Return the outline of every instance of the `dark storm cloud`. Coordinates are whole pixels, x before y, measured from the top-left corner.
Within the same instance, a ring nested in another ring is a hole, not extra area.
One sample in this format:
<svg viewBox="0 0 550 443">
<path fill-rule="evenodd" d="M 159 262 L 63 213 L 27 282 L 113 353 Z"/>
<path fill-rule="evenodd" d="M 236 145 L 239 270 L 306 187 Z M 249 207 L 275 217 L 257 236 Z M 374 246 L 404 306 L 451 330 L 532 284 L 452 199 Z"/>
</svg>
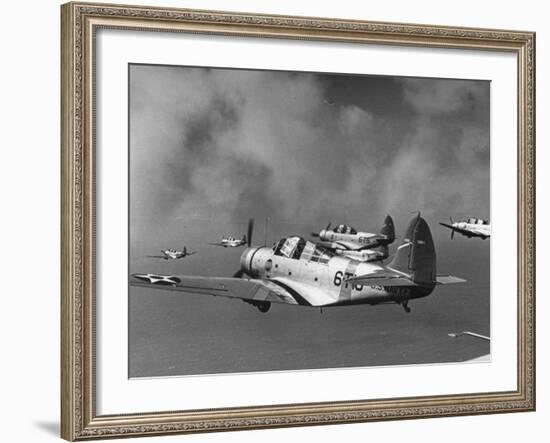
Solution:
<svg viewBox="0 0 550 443">
<path fill-rule="evenodd" d="M 182 217 L 222 224 L 254 217 L 268 217 L 299 226 L 337 218 L 366 227 L 378 226 L 385 213 L 421 209 L 426 215 L 447 218 L 449 214 L 489 216 L 489 84 L 485 82 L 333 75 L 147 66 L 131 66 L 131 217 Z"/>
</svg>

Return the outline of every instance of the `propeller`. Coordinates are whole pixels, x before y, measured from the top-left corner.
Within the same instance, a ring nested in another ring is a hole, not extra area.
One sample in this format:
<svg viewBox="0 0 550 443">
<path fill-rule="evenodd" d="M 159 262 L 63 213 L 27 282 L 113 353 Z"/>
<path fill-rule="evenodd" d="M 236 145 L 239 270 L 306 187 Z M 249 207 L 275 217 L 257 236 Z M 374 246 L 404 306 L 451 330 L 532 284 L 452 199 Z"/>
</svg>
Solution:
<svg viewBox="0 0 550 443">
<path fill-rule="evenodd" d="M 252 218 L 250 218 L 248 222 L 247 237 L 247 244 L 249 248 L 251 246 L 253 230 L 254 226 L 254 219 Z"/>
<path fill-rule="evenodd" d="M 311 232 L 311 236 L 316 238 L 320 237 L 319 233 L 313 232 Z M 329 222 L 325 228 L 324 230 L 328 231 L 331 226 L 331 221 L 329 221 Z"/>
<path fill-rule="evenodd" d="M 451 240 L 454 239 L 454 235 L 455 231 L 454 229 L 451 229 Z M 450 222 L 451 226 L 453 226 L 453 222 L 454 224 L 452 217 L 450 217 Z"/>
<path fill-rule="evenodd" d="M 253 232 L 254 226 L 254 219 L 250 218 L 248 222 L 247 232 L 246 239 L 248 248 L 249 247 L 251 246 Z M 233 274 L 233 278 L 242 278 L 246 273 L 243 269 L 239 269 Z"/>
</svg>

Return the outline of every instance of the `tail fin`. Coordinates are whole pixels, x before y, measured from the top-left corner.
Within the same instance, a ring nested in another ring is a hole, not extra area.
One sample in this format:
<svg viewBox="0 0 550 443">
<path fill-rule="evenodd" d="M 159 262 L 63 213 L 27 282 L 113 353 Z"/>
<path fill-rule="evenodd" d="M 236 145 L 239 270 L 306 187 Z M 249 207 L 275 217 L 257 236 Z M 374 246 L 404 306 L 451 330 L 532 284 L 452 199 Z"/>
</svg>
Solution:
<svg viewBox="0 0 550 443">
<path fill-rule="evenodd" d="M 384 223 L 381 229 L 380 234 L 386 237 L 387 239 L 387 244 L 393 243 L 395 239 L 395 229 L 392 217 L 389 215 L 387 215 L 384 221 Z"/>
<path fill-rule="evenodd" d="M 411 220 L 402 243 L 398 248 L 394 258 L 388 266 L 395 270 L 408 274 L 415 283 L 432 285 L 436 283 L 436 254 L 433 239 L 428 225 L 424 219 L 419 215 Z"/>
</svg>

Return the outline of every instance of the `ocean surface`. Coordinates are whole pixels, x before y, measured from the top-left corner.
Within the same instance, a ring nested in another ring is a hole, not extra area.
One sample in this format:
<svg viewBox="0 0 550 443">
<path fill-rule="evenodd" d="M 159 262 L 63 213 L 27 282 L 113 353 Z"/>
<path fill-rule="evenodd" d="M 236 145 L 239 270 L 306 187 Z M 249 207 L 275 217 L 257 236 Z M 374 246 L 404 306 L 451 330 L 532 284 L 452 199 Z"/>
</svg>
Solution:
<svg viewBox="0 0 550 443">
<path fill-rule="evenodd" d="M 322 313 L 318 308 L 274 304 L 266 315 L 255 308 L 239 300 L 134 287 L 129 287 L 129 377 L 138 377 L 334 368 L 460 362 L 490 354 L 490 342 L 467 336 L 451 338 L 448 333 L 468 331 L 490 336 L 490 240 L 456 238 L 452 242 L 442 234 L 437 239 L 438 273 L 455 275 L 467 279 L 467 283 L 437 287 L 430 296 L 410 302 L 412 313 L 407 313 L 398 305 L 356 306 L 325 308 Z M 203 269 L 202 274 L 191 261 L 195 256 L 180 261 L 170 261 L 145 259 L 146 252 L 156 252 L 139 245 L 132 249 L 131 272 L 151 272 L 199 275 L 232 275 L 226 270 Z M 238 268 L 238 258 L 243 249 L 229 250 L 212 247 L 207 252 Z"/>
</svg>

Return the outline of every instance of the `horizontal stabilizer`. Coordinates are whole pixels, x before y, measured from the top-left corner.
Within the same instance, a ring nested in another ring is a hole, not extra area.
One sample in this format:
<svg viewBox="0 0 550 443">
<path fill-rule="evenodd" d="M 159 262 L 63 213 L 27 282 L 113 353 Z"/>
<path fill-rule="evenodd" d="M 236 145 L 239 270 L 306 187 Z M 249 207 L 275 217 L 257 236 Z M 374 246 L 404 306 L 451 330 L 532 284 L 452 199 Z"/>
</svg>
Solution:
<svg viewBox="0 0 550 443">
<path fill-rule="evenodd" d="M 351 283 L 368 286 L 391 286 L 395 287 L 400 286 L 418 286 L 412 280 L 406 277 L 396 273 L 395 274 L 391 273 L 384 274 L 382 273 L 375 273 L 377 274 L 366 275 L 354 277 L 347 279 L 346 282 Z"/>
<path fill-rule="evenodd" d="M 447 275 L 438 275 L 436 278 L 436 283 L 439 284 L 450 284 L 461 283 L 466 282 L 466 280 L 458 277 Z"/>
</svg>

